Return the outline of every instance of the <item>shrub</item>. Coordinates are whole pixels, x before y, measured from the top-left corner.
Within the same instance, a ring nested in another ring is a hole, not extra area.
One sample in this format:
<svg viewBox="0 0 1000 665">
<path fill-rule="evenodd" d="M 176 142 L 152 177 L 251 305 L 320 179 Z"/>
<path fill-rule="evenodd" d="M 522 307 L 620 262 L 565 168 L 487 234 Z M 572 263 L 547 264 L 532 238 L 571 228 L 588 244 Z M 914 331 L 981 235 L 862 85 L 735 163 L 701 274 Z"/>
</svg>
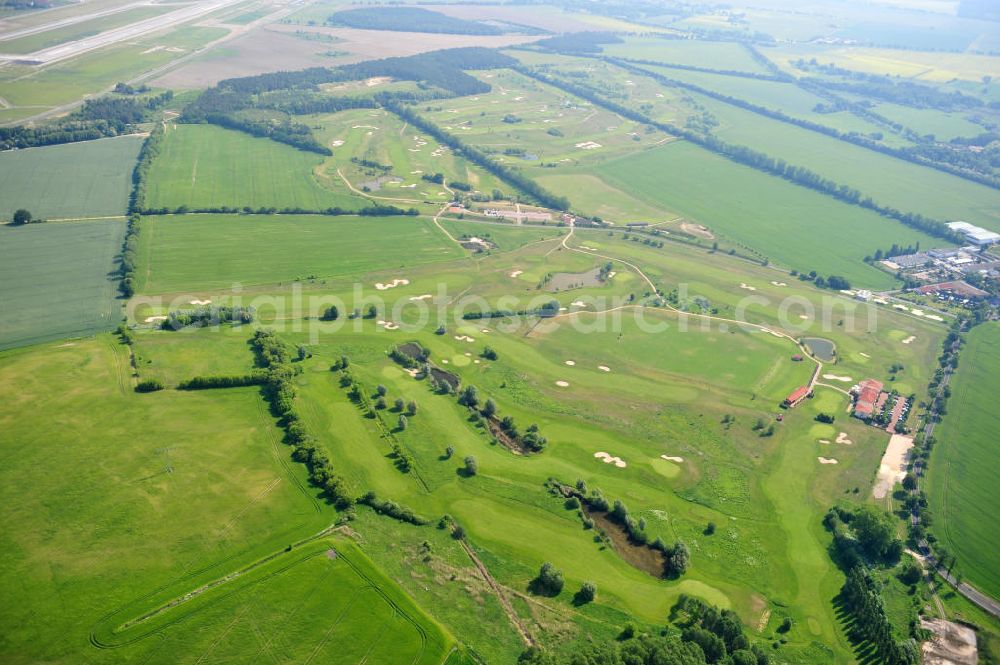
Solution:
<svg viewBox="0 0 1000 665">
<path fill-rule="evenodd" d="M 546 562 L 541 567 L 539 573 L 534 582 L 538 591 L 545 594 L 554 596 L 559 594 L 562 590 L 564 586 L 564 581 L 562 572 L 555 568 L 552 563 Z"/>
<path fill-rule="evenodd" d="M 596 586 L 591 582 L 584 582 L 580 589 L 577 593 L 575 598 L 578 603 L 587 603 L 591 602 L 595 599 L 597 590 Z"/>
<path fill-rule="evenodd" d="M 138 383 L 135 388 L 135 391 L 139 393 L 149 393 L 159 391 L 164 389 L 162 382 L 157 379 L 146 379 Z"/>
<path fill-rule="evenodd" d="M 473 476 L 477 475 L 478 471 L 478 462 L 474 456 L 469 455 L 464 458 L 464 469 L 465 473 L 469 476 Z"/>
</svg>

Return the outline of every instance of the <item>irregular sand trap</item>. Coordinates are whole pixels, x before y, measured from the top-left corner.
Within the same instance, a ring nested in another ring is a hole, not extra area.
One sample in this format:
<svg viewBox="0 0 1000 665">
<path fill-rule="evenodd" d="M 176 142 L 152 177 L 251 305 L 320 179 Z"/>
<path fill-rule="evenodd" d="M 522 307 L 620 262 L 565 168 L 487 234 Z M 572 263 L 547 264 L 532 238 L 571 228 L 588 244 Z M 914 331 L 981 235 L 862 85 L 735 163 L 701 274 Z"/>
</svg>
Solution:
<svg viewBox="0 0 1000 665">
<path fill-rule="evenodd" d="M 168 316 L 150 316 L 145 318 L 144 323 L 152 323 L 167 320 Z"/>
<path fill-rule="evenodd" d="M 585 307 L 586 305 L 587 304 L 582 301 L 575 301 L 571 303 L 571 306 L 576 307 Z"/>
<path fill-rule="evenodd" d="M 612 456 L 608 453 L 600 451 L 602 452 L 595 452 L 593 457 L 600 459 L 607 464 L 614 464 L 616 467 L 623 468 L 627 466 L 626 462 L 619 457 L 616 456 Z"/>
<path fill-rule="evenodd" d="M 943 318 L 937 315 L 925 315 L 925 318 L 940 322 L 943 322 L 944 320 Z"/>
<path fill-rule="evenodd" d="M 838 460 L 829 458 L 821 457 L 816 458 L 818 459 L 820 463 L 826 465 L 830 464 L 834 464 L 834 465 L 839 463 Z"/>
<path fill-rule="evenodd" d="M 907 345 L 915 341 L 916 337 L 917 336 L 911 336 L 901 341 L 903 344 L 907 344 Z"/>
<path fill-rule="evenodd" d="M 838 381 L 845 382 L 851 382 L 854 380 L 848 376 L 841 376 L 833 374 L 824 374 L 823 377 L 825 379 Z"/>
<path fill-rule="evenodd" d="M 458 341 L 465 341 L 471 343 L 475 341 L 472 337 L 465 335 L 457 335 L 453 337 Z"/>
<path fill-rule="evenodd" d="M 434 296 L 431 294 L 422 294 L 424 295 L 411 297 L 409 300 L 412 301 L 422 301 L 427 300 L 432 298 Z"/>
<path fill-rule="evenodd" d="M 208 299 L 204 300 L 200 300 L 197 299 L 189 301 L 190 304 L 200 306 L 211 304 L 212 301 Z"/>
<path fill-rule="evenodd" d="M 555 382 L 556 385 L 560 387 L 569 387 L 570 384 L 568 382 L 561 380 Z"/>
<path fill-rule="evenodd" d="M 799 315 L 799 318 L 803 320 L 808 320 L 810 316 L 806 315 L 802 314 L 803 315 Z"/>
<path fill-rule="evenodd" d="M 402 285 L 404 286 L 409 284 L 411 282 L 407 279 L 393 279 L 392 282 L 386 283 L 376 283 L 374 287 L 378 290 L 385 290 L 398 287 Z"/>
<path fill-rule="evenodd" d="M 818 442 L 821 444 L 829 445 L 830 443 L 830 441 L 826 439 L 820 439 Z"/>
<path fill-rule="evenodd" d="M 471 357 L 472 356 L 471 352 L 466 352 L 463 354 L 467 357 Z"/>
<path fill-rule="evenodd" d="M 524 273 L 523 272 L 522 270 L 515 270 L 508 274 L 511 278 L 515 278 Z"/>
<path fill-rule="evenodd" d="M 569 366 L 575 366 L 576 364 L 576 362 L 572 360 L 567 360 L 566 362 L 565 360 L 565 364 Z"/>
<path fill-rule="evenodd" d="M 923 310 L 915 309 L 911 309 L 911 313 L 917 316 L 924 316 L 924 314 Z"/>
<path fill-rule="evenodd" d="M 742 290 L 743 289 L 751 291 L 757 291 L 756 287 L 751 286 L 745 283 L 741 282 L 739 286 Z"/>
<path fill-rule="evenodd" d="M 378 321 L 377 324 L 378 325 L 385 328 L 387 330 L 398 330 L 399 326 L 395 323 L 390 321 Z"/>
<path fill-rule="evenodd" d="M 331 142 L 331 147 L 338 147 L 343 146 L 345 142 L 342 140 L 335 140 Z"/>
<path fill-rule="evenodd" d="M 871 356 L 869 354 L 862 352 L 861 351 L 860 355 L 865 358 L 869 358 L 870 360 Z"/>
<path fill-rule="evenodd" d="M 881 461 L 877 474 L 877 481 L 873 489 L 873 496 L 878 499 L 882 499 L 890 493 L 894 485 L 902 481 L 906 474 L 906 461 L 907 453 L 913 445 L 912 437 L 897 434 L 893 434 Z"/>
<path fill-rule="evenodd" d="M 598 369 L 605 372 L 609 372 L 611 371 L 610 367 L 604 365 L 600 365 L 599 364 Z"/>
<path fill-rule="evenodd" d="M 778 287 L 787 287 L 787 284 L 783 282 L 771 281 L 771 284 Z"/>
<path fill-rule="evenodd" d="M 665 460 L 678 463 L 682 463 L 684 461 L 682 457 L 674 456 L 661 455 L 660 457 Z"/>
<path fill-rule="evenodd" d="M 852 440 L 848 438 L 847 432 L 840 432 L 836 439 L 836 443 L 841 444 L 845 444 L 849 445 L 854 444 Z"/>
<path fill-rule="evenodd" d="M 608 281 L 609 280 L 615 277 L 617 273 L 616 271 L 610 271 L 607 276 Z"/>
</svg>

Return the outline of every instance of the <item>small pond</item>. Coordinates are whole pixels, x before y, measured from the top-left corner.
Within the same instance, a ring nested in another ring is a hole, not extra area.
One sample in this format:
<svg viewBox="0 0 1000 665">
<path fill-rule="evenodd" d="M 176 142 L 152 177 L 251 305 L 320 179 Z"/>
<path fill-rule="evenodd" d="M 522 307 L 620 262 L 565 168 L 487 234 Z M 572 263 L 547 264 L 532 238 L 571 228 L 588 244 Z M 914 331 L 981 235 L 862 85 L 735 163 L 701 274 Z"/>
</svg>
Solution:
<svg viewBox="0 0 1000 665">
<path fill-rule="evenodd" d="M 824 362 L 832 362 L 836 360 L 836 345 L 830 340 L 822 338 L 802 338 L 801 342 L 807 348 L 811 355 Z"/>
</svg>

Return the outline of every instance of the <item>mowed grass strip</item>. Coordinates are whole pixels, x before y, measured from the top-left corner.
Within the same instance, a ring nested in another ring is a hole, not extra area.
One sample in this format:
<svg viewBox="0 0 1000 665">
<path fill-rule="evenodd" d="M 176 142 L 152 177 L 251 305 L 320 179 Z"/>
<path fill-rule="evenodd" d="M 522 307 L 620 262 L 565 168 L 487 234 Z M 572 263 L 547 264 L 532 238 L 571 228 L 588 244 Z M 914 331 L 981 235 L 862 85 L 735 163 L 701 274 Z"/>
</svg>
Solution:
<svg viewBox="0 0 1000 665">
<path fill-rule="evenodd" d="M 246 285 L 275 283 L 313 276 L 360 275 L 377 269 L 398 268 L 461 258 L 464 252 L 427 219 L 419 217 L 339 217 L 279 215 L 269 216 L 243 215 L 146 216 L 141 239 L 139 274 L 143 293 L 170 293 L 187 290 L 229 287 L 236 283 Z"/>
<path fill-rule="evenodd" d="M 0 349 L 76 335 L 84 335 L 112 328 L 118 321 L 116 301 L 117 285 L 114 257 L 121 247 L 125 226 L 124 220 L 95 220 L 31 225 L 22 227 L 0 226 Z"/>
<path fill-rule="evenodd" d="M 0 219 L 10 219 L 16 209 L 26 208 L 39 218 L 74 218 L 125 215 L 131 184 L 131 176 L 143 138 L 138 136 L 126 136 L 115 138 L 5 152 L 0 153 Z"/>
<path fill-rule="evenodd" d="M 1000 392 L 1000 323 L 989 323 L 973 329 L 967 336 L 967 344 L 961 353 L 958 371 L 951 382 L 952 396 L 948 403 L 948 413 L 935 433 L 936 444 L 930 461 L 927 488 L 935 519 L 931 530 L 957 558 L 956 571 L 977 588 L 995 598 L 1000 597 L 1000 531 L 995 526 L 996 515 L 1000 510 L 1000 496 L 996 491 L 997 433 L 1000 429 L 1000 416 L 996 408 L 996 397 Z"/>
<path fill-rule="evenodd" d="M 679 142 L 606 163 L 596 171 L 616 186 L 655 205 L 675 211 L 736 241 L 759 250 L 775 262 L 787 267 L 846 276 L 854 285 L 887 288 L 893 284 L 892 277 L 862 263 L 864 257 L 895 243 L 904 245 L 919 242 L 927 248 L 944 242 L 861 208 L 838 202 L 818 193 L 732 162 L 689 143 Z"/>
<path fill-rule="evenodd" d="M 362 198 L 325 189 L 316 181 L 313 170 L 323 162 L 323 156 L 298 150 L 285 144 L 210 125 L 177 125 L 168 128 L 163 152 L 154 162 L 148 178 L 148 207 L 177 209 L 183 205 L 193 209 L 249 206 L 255 209 L 262 207 L 320 209 L 336 207 L 354 210 L 370 205 Z"/>
</svg>

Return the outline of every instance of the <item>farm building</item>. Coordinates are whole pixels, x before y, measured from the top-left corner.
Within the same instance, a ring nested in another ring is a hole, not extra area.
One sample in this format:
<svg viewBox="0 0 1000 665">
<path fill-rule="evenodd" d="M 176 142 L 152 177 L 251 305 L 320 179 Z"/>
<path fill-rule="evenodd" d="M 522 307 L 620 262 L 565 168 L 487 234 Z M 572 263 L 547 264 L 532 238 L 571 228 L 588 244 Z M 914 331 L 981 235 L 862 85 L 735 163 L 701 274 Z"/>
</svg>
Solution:
<svg viewBox="0 0 1000 665">
<path fill-rule="evenodd" d="M 944 294 L 948 294 L 965 298 L 975 299 L 985 297 L 989 295 L 986 291 L 979 289 L 963 281 L 954 281 L 922 286 L 914 290 L 924 295 Z"/>
<path fill-rule="evenodd" d="M 551 221 L 552 217 L 552 213 L 525 211 L 521 212 L 503 209 L 485 209 L 482 214 L 490 217 L 510 219 L 520 222 L 544 222 Z"/>
<path fill-rule="evenodd" d="M 1000 234 L 995 233 L 977 226 L 961 221 L 946 224 L 949 228 L 962 234 L 971 243 L 978 246 L 985 246 L 1000 242 Z"/>
<path fill-rule="evenodd" d="M 866 379 L 853 388 L 851 392 L 855 395 L 854 416 L 863 420 L 870 420 L 880 411 L 880 406 L 884 406 L 885 402 L 885 398 L 883 398 L 883 383 L 873 379 Z"/>
<path fill-rule="evenodd" d="M 788 396 L 783 402 L 783 406 L 787 408 L 793 408 L 810 396 L 811 396 L 812 392 L 809 387 L 799 387 Z"/>
</svg>

